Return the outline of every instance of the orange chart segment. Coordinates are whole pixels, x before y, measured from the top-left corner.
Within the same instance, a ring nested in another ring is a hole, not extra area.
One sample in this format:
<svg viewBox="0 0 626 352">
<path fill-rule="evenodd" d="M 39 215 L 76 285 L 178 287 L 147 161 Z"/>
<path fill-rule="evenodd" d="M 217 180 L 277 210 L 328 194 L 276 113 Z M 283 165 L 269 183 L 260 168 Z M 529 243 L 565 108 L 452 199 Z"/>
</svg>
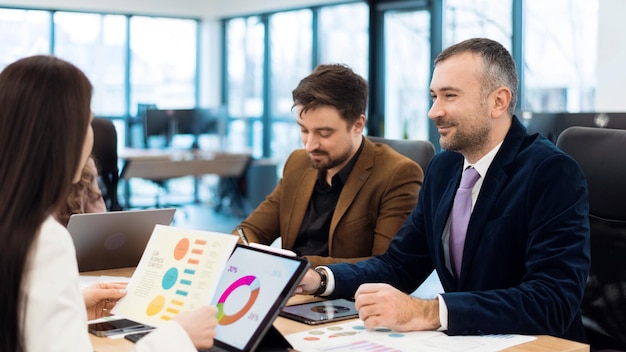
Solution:
<svg viewBox="0 0 626 352">
<path fill-rule="evenodd" d="M 220 297 L 216 305 L 218 309 L 217 318 L 219 325 L 228 325 L 237 321 L 245 315 L 251 308 L 254 304 L 260 292 L 260 282 L 255 276 L 249 275 L 238 279 L 227 288 Z M 230 315 L 226 315 L 224 312 L 224 306 L 232 292 L 242 286 L 248 286 L 250 290 L 250 296 L 244 307 L 234 314 Z"/>
<path fill-rule="evenodd" d="M 182 238 L 177 244 L 174 249 L 174 257 L 176 260 L 180 260 L 184 258 L 186 255 L 188 251 L 190 246 L 190 242 L 188 238 Z"/>
</svg>

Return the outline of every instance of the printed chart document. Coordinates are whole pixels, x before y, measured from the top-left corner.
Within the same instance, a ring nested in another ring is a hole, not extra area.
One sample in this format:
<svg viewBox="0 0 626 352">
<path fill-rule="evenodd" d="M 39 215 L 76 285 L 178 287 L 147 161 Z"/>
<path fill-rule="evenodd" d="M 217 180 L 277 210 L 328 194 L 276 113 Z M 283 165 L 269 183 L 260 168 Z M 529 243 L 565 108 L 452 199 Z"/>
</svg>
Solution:
<svg viewBox="0 0 626 352">
<path fill-rule="evenodd" d="M 156 225 L 140 261 L 127 287 L 127 295 L 115 305 L 112 313 L 155 327 L 161 326 L 182 311 L 192 310 L 203 305 L 210 304 L 228 259 L 234 249 L 238 238 L 229 234 L 175 228 L 170 226 Z"/>
<path fill-rule="evenodd" d="M 351 351 L 355 352 L 362 351 L 375 351 L 398 352 L 404 351 L 449 352 L 482 352 L 499 351 L 516 345 L 535 340 L 535 336 L 516 335 L 453 336 L 449 336 L 442 332 L 432 331 L 408 332 L 397 332 L 390 329 L 382 328 L 366 330 L 361 320 L 354 320 L 349 322 L 317 328 L 285 336 L 294 349 L 304 351 Z"/>
</svg>

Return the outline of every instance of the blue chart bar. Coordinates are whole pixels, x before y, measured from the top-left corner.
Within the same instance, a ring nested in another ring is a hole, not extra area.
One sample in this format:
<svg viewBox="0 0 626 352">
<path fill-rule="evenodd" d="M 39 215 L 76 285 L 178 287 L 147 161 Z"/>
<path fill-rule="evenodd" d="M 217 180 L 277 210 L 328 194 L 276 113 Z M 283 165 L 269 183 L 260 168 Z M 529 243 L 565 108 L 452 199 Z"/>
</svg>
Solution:
<svg viewBox="0 0 626 352">
<path fill-rule="evenodd" d="M 192 281 L 184 279 L 181 279 L 180 282 L 181 284 L 186 285 L 191 285 L 192 283 Z"/>
<path fill-rule="evenodd" d="M 186 274 L 190 274 L 191 275 L 195 274 L 195 270 L 191 269 L 184 269 L 184 273 Z"/>
<path fill-rule="evenodd" d="M 178 295 L 187 296 L 188 294 L 188 292 L 187 291 L 177 290 L 176 289 L 176 294 Z"/>
</svg>

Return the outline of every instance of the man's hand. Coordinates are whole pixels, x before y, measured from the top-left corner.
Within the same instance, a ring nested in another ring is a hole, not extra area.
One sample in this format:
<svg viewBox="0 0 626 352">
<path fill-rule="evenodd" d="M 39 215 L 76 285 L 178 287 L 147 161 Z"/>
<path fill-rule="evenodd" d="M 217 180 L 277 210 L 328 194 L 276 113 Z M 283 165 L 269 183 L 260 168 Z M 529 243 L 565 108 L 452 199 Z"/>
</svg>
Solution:
<svg viewBox="0 0 626 352">
<path fill-rule="evenodd" d="M 366 328 L 371 329 L 378 327 L 385 327 L 400 331 L 408 331 L 435 330 L 440 327 L 439 310 L 439 303 L 437 299 L 431 300 L 424 300 L 412 297 L 402 292 L 387 284 L 364 284 L 360 286 L 355 295 L 355 306 L 359 312 L 360 319 L 364 321 Z"/>
<path fill-rule="evenodd" d="M 312 294 L 316 292 L 320 286 L 321 280 L 320 275 L 312 269 L 308 269 L 303 278 L 295 290 L 295 294 Z"/>
<path fill-rule="evenodd" d="M 110 311 L 121 298 L 126 295 L 126 289 L 127 283 L 119 282 L 103 283 L 94 284 L 82 290 L 89 321 L 95 319 L 110 315 Z"/>
</svg>

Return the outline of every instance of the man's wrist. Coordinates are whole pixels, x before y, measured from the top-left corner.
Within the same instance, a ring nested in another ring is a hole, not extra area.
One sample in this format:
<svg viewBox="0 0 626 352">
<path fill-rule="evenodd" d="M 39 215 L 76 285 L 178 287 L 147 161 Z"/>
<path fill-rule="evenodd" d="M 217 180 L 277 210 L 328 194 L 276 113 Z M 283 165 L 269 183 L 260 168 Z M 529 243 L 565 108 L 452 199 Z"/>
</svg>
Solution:
<svg viewBox="0 0 626 352">
<path fill-rule="evenodd" d="M 320 284 L 317 290 L 312 294 L 315 296 L 319 296 L 323 294 L 326 291 L 328 283 L 328 277 L 325 270 L 320 268 L 317 268 L 313 270 L 320 275 Z"/>
</svg>

